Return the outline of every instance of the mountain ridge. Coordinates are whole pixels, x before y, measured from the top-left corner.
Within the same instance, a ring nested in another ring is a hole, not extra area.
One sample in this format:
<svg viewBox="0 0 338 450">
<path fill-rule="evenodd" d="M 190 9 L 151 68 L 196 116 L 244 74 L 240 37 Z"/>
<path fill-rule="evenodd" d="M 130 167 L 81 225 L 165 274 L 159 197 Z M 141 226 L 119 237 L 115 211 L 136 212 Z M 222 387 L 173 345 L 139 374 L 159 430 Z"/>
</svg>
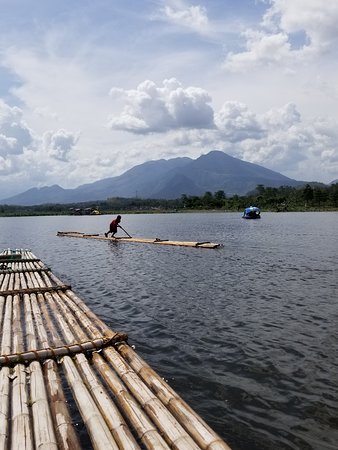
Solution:
<svg viewBox="0 0 338 450">
<path fill-rule="evenodd" d="M 47 186 L 40 188 L 32 188 L 24 192 L 0 201 L 3 204 L 26 206 L 52 203 L 71 203 L 91 201 L 101 201 L 112 197 L 170 199 L 178 198 L 182 195 L 203 195 L 206 191 L 214 192 L 222 190 L 229 196 L 236 195 L 244 195 L 254 189 L 259 183 L 267 187 L 278 187 L 283 185 L 294 186 L 304 185 L 306 182 L 292 179 L 259 165 L 243 161 L 233 157 L 221 151 L 213 150 L 195 159 L 180 157 L 167 160 L 163 159 L 148 161 L 142 164 L 135 166 L 118 176 L 105 178 L 94 182 L 84 184 L 72 189 L 65 189 L 57 185 Z"/>
</svg>

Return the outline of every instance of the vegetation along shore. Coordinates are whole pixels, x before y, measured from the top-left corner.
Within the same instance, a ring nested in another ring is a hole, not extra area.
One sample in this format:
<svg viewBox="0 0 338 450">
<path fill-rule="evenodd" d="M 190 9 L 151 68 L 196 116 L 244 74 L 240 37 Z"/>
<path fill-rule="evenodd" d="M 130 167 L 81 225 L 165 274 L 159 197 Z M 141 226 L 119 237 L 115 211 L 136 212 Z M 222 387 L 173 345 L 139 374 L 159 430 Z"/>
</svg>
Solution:
<svg viewBox="0 0 338 450">
<path fill-rule="evenodd" d="M 112 214 L 117 212 L 132 213 L 146 213 L 202 211 L 216 210 L 233 212 L 240 211 L 247 206 L 255 205 L 266 211 L 284 212 L 289 211 L 333 211 L 338 210 L 338 183 L 323 187 L 312 186 L 308 184 L 301 188 L 297 187 L 284 186 L 277 188 L 266 187 L 259 184 L 252 193 L 244 196 L 233 195 L 229 197 L 222 189 L 214 193 L 206 192 L 200 196 L 188 196 L 184 194 L 179 198 L 175 200 L 131 198 L 110 198 L 105 201 L 92 201 L 74 204 L 46 204 L 29 206 L 9 205 L 4 204 L 0 205 L 0 216 L 65 215 Z"/>
</svg>

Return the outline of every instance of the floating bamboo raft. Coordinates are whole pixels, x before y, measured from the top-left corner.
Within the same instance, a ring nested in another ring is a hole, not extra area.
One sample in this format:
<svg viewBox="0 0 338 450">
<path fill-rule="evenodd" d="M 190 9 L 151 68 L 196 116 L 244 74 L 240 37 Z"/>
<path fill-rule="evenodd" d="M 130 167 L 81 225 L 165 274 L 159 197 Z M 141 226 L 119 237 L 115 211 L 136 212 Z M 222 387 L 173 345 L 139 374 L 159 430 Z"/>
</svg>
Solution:
<svg viewBox="0 0 338 450">
<path fill-rule="evenodd" d="M 110 238 L 103 235 L 97 234 L 91 234 L 74 231 L 58 231 L 56 236 L 61 236 L 81 238 L 113 241 L 124 242 L 144 243 L 160 245 L 168 245 L 177 246 L 205 248 L 213 249 L 222 247 L 222 244 L 214 243 L 207 241 L 201 242 L 179 241 L 175 241 L 157 238 L 153 239 L 142 238 L 126 237 L 116 237 Z"/>
<path fill-rule="evenodd" d="M 199 449 L 218 450 L 230 448 L 178 395 L 166 382 L 146 364 L 128 344 L 126 334 L 113 331 L 100 320 L 71 289 L 69 285 L 64 285 L 44 264 L 28 250 L 6 250 L 0 256 L 0 332 L 1 345 L 0 368 L 0 449 L 66 449 L 77 450 L 81 448 L 80 439 L 68 406 L 70 404 L 78 422 L 80 416 L 84 426 L 82 433 L 87 433 L 87 442 L 91 441 L 93 449 Z"/>
</svg>

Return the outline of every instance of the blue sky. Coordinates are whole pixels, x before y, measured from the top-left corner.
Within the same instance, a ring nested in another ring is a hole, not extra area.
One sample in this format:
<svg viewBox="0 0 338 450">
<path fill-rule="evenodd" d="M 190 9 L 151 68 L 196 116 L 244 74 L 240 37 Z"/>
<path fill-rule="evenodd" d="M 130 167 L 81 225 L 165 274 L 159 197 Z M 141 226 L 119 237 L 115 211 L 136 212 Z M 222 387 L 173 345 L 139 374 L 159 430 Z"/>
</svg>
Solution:
<svg viewBox="0 0 338 450">
<path fill-rule="evenodd" d="M 217 148 L 244 160 L 262 165 L 296 179 L 329 182 L 338 178 L 338 27 L 338 2 L 333 0 L 213 0 L 192 2 L 184 0 L 98 0 L 94 1 L 80 0 L 0 0 L 0 199 L 36 186 L 57 184 L 69 188 L 119 174 L 147 160 L 182 156 L 197 157 Z"/>
</svg>

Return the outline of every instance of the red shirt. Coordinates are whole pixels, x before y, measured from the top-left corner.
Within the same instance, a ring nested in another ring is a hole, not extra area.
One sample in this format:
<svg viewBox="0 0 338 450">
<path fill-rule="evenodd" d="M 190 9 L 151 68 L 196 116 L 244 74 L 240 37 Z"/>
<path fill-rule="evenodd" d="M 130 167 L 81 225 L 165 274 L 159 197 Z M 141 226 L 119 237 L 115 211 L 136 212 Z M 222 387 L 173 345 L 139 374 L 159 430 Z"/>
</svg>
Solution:
<svg viewBox="0 0 338 450">
<path fill-rule="evenodd" d="M 110 227 L 110 231 L 116 233 L 117 231 L 117 227 L 119 223 L 120 222 L 116 219 L 115 219 L 111 222 Z"/>
</svg>

